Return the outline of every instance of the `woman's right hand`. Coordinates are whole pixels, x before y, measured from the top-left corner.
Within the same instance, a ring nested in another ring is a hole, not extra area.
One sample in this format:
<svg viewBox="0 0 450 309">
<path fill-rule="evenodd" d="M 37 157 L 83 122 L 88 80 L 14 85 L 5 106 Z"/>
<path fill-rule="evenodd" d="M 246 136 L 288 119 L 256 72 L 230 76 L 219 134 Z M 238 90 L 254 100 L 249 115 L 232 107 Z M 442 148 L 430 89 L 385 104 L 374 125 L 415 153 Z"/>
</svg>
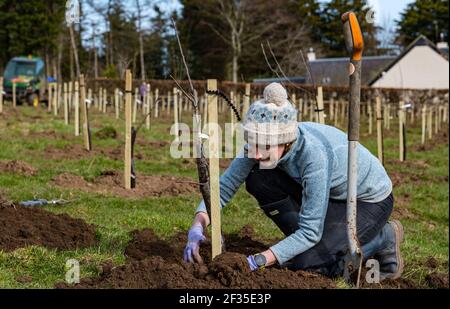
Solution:
<svg viewBox="0 0 450 309">
<path fill-rule="evenodd" d="M 188 241 L 186 246 L 184 250 L 184 261 L 187 262 L 194 263 L 194 262 L 202 264 L 203 260 L 200 255 L 199 251 L 200 247 L 200 243 L 204 241 L 206 238 L 203 233 L 203 226 L 198 223 L 192 226 L 188 233 Z"/>
</svg>

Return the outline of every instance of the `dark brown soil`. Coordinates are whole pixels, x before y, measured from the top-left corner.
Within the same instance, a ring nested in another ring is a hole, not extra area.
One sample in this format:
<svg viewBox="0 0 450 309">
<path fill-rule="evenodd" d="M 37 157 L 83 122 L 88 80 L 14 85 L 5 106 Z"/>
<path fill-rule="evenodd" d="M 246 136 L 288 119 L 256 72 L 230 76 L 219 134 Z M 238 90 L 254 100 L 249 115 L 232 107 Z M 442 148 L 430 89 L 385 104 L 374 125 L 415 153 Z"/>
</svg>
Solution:
<svg viewBox="0 0 450 309">
<path fill-rule="evenodd" d="M 97 153 L 94 151 L 89 151 L 85 150 L 83 145 L 79 144 L 70 144 L 72 145 L 67 145 L 63 147 L 56 147 L 52 145 L 47 146 L 42 154 L 47 158 L 51 160 L 59 160 L 63 159 L 68 160 L 77 160 L 88 157 L 92 157 Z M 31 152 L 34 153 L 36 152 Z"/>
<path fill-rule="evenodd" d="M 12 251 L 19 248 L 35 245 L 63 250 L 90 247 L 97 244 L 95 229 L 92 225 L 89 225 L 82 220 L 72 218 L 66 214 L 57 215 L 38 208 L 29 208 L 3 203 L 0 207 L 0 250 L 7 251 Z"/>
<path fill-rule="evenodd" d="M 4 172 L 8 173 L 12 173 L 27 176 L 32 176 L 34 175 L 39 171 L 27 163 L 22 161 L 16 160 L 9 161 L 1 160 L 0 163 L 0 173 Z"/>
<path fill-rule="evenodd" d="M 159 239 L 151 230 L 133 231 L 133 238 L 125 252 L 128 262 L 124 265 L 114 267 L 109 264 L 104 266 L 100 277 L 82 279 L 80 284 L 73 286 L 62 283 L 57 284 L 56 288 L 252 288 L 256 289 L 261 288 L 335 288 L 335 281 L 316 274 L 300 271 L 291 271 L 273 267 L 257 272 L 250 272 L 246 259 L 246 254 L 254 254 L 269 246 L 258 241 L 252 241 L 251 235 L 246 235 L 245 231 L 236 235 L 225 236 L 228 251 L 215 258 L 212 262 L 203 265 L 183 263 L 182 255 L 186 239 L 185 234 L 178 234 L 166 241 Z M 201 251 L 205 261 L 210 261 L 204 253 L 210 250 L 210 243 L 206 242 L 202 247 Z M 233 252 L 234 248 L 242 248 L 247 253 L 239 252 Z"/>
<path fill-rule="evenodd" d="M 67 173 L 61 174 L 53 178 L 52 184 L 64 188 L 84 191 L 129 198 L 157 197 L 164 196 L 174 196 L 186 194 L 199 193 L 198 186 L 195 184 L 192 179 L 184 177 L 164 176 L 150 176 L 137 174 L 137 181 L 136 188 L 131 190 L 124 189 L 124 182 L 123 173 L 112 171 L 106 171 L 92 182 L 88 182 L 82 177 Z"/>
<path fill-rule="evenodd" d="M 113 160 L 124 160 L 124 148 L 123 144 L 119 144 L 114 147 L 101 147 L 101 148 L 93 146 L 93 149 L 90 151 L 85 150 L 83 145 L 79 144 L 71 144 L 63 147 L 56 147 L 52 145 L 47 146 L 42 155 L 43 155 L 47 158 L 54 160 L 66 159 L 67 160 L 78 160 L 82 158 L 89 158 L 94 157 L 98 155 L 103 155 Z M 152 149 L 165 147 L 168 143 L 161 141 L 149 141 L 139 140 L 135 143 L 142 147 L 148 147 Z M 140 152 L 136 151 L 134 155 L 135 159 L 140 160 L 145 159 L 144 155 Z M 30 155 L 36 153 L 30 151 Z"/>
<path fill-rule="evenodd" d="M 449 289 L 449 277 L 448 273 L 432 273 L 428 275 L 427 275 L 425 279 L 429 285 L 433 288 L 442 289 Z"/>
</svg>

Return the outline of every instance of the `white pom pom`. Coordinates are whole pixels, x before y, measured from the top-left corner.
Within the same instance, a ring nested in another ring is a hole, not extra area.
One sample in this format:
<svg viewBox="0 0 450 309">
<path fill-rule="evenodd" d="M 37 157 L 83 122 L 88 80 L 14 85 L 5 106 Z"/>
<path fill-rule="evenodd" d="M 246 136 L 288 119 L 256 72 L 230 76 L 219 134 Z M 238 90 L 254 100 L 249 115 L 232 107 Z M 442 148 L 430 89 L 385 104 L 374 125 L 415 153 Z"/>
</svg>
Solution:
<svg viewBox="0 0 450 309">
<path fill-rule="evenodd" d="M 272 103 L 278 106 L 281 106 L 285 104 L 288 98 L 286 89 L 280 84 L 278 83 L 270 83 L 264 90 L 264 99 L 267 105 L 268 104 Z"/>
</svg>

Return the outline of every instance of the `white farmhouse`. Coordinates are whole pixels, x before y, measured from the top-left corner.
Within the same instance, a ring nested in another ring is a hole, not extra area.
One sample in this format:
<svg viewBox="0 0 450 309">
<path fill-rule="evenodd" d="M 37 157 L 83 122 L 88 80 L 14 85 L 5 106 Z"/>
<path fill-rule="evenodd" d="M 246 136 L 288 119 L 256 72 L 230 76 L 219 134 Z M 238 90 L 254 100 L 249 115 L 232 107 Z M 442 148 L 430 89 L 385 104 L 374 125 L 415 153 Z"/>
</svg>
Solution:
<svg viewBox="0 0 450 309">
<path fill-rule="evenodd" d="M 370 86 L 378 88 L 421 89 L 449 89 L 449 62 L 435 45 L 422 34 L 413 42 L 393 61 L 386 66 L 373 80 L 369 82 Z"/>
</svg>

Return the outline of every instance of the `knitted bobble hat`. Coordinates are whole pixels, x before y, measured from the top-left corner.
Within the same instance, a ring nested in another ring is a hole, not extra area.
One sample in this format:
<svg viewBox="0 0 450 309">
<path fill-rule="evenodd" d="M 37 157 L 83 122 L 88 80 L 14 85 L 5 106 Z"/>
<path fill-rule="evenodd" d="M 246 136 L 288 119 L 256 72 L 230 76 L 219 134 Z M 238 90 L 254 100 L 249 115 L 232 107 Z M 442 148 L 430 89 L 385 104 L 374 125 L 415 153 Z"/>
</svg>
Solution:
<svg viewBox="0 0 450 309">
<path fill-rule="evenodd" d="M 297 117 L 297 111 L 289 101 L 286 90 L 280 83 L 272 83 L 264 89 L 264 99 L 256 101 L 251 105 L 244 118 L 243 125 L 245 139 L 249 144 L 268 145 L 276 145 L 288 143 L 296 140 L 298 128 Z"/>
</svg>

